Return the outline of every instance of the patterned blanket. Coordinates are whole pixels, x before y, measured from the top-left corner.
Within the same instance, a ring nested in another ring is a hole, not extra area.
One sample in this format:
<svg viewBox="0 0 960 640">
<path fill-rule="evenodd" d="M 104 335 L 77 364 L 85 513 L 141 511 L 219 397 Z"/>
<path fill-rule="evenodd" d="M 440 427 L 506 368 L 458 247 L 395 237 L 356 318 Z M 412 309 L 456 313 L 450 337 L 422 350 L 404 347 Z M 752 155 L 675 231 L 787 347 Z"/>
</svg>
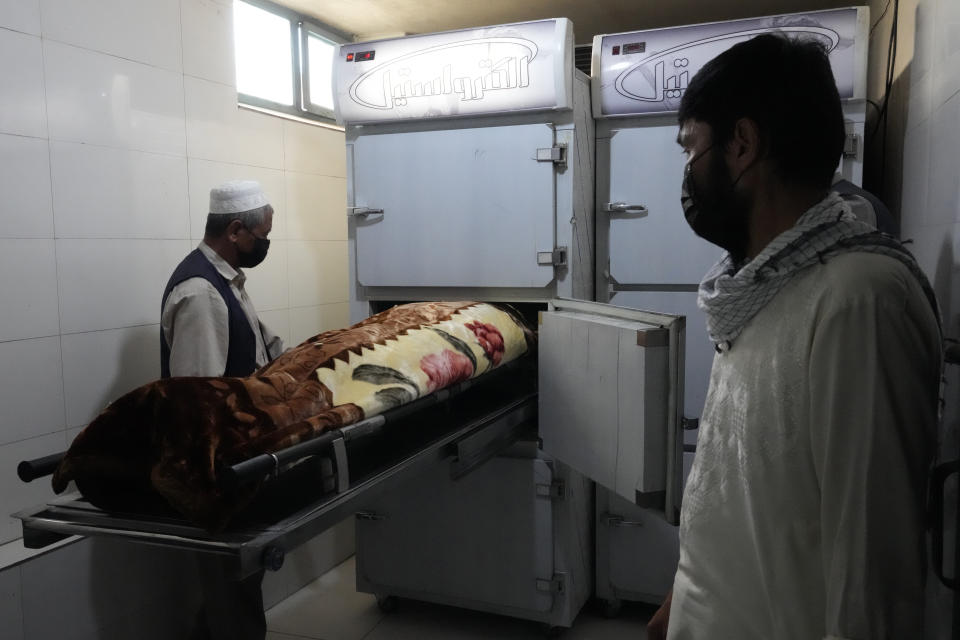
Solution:
<svg viewBox="0 0 960 640">
<path fill-rule="evenodd" d="M 141 386 L 110 404 L 74 441 L 53 477 L 53 489 L 60 494 L 72 479 L 87 499 L 106 510 L 127 510 L 157 493 L 185 517 L 211 530 L 221 530 L 252 498 L 258 487 L 231 488 L 221 480 L 221 469 L 260 454 L 280 450 L 334 428 L 351 424 L 463 380 L 483 374 L 524 354 L 535 345 L 535 335 L 512 308 L 473 302 L 436 302 L 401 305 L 348 328 L 319 333 L 246 378 L 168 378 Z"/>
</svg>

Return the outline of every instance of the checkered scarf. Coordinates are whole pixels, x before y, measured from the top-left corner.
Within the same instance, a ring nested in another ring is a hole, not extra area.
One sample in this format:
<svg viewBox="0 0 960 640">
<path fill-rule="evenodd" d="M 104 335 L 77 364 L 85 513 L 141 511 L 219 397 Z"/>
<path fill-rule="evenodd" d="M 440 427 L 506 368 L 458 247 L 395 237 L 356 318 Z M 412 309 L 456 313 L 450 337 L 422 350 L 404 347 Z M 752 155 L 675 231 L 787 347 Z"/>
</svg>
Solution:
<svg viewBox="0 0 960 640">
<path fill-rule="evenodd" d="M 708 333 L 720 351 L 730 348 L 745 326 L 790 280 L 804 269 L 837 254 L 854 251 L 883 254 L 898 259 L 908 267 L 921 284 L 939 322 L 940 314 L 932 288 L 911 254 L 895 239 L 856 219 L 846 202 L 836 192 L 831 192 L 826 198 L 803 214 L 792 228 L 777 236 L 753 259 L 738 270 L 729 254 L 725 253 L 706 275 L 699 286 L 698 307 L 706 313 Z"/>
</svg>

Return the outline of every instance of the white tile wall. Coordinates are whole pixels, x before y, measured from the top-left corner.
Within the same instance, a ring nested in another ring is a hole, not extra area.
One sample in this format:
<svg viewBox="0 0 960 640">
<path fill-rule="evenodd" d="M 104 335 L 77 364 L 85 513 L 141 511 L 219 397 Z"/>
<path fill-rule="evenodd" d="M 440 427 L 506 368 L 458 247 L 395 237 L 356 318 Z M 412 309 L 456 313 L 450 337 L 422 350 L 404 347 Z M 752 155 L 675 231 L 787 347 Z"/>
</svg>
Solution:
<svg viewBox="0 0 960 640">
<path fill-rule="evenodd" d="M 261 322 L 282 339 L 284 344 L 284 348 L 289 348 L 297 344 L 291 342 L 290 333 L 290 310 L 286 308 L 282 309 L 262 311 L 258 310 L 258 316 Z"/>
<path fill-rule="evenodd" d="M 289 237 L 307 240 L 343 240 L 347 238 L 346 193 L 346 179 L 287 171 L 285 175 L 286 181 L 288 224 Z"/>
<path fill-rule="evenodd" d="M 47 135 L 46 110 L 44 95 L 43 57 L 40 38 L 0 28 L 0 61 L 16 61 L 16 64 L 0 63 L 0 87 L 4 87 L 0 94 L 0 132 L 31 136 L 43 137 Z"/>
<path fill-rule="evenodd" d="M 153 324 L 159 321 L 161 294 L 174 268 L 191 249 L 190 240 L 152 240 L 66 239 L 57 241 L 57 260 L 60 288 L 60 304 L 61 326 L 63 333 L 70 333 Z"/>
<path fill-rule="evenodd" d="M 189 216 L 187 210 L 187 158 L 84 144 L 53 141 L 50 146 L 54 206 L 56 213 L 56 234 L 58 238 L 128 238 L 189 239 Z"/>
<path fill-rule="evenodd" d="M 209 208 L 209 193 L 211 188 L 230 180 L 245 179 L 258 180 L 275 210 L 272 230 L 270 236 L 271 240 L 287 239 L 287 220 L 289 216 L 287 210 L 284 182 L 284 172 L 278 169 L 273 169 L 190 158 L 188 163 L 191 238 L 197 242 L 203 237 L 206 219 Z"/>
<path fill-rule="evenodd" d="M 298 344 L 319 333 L 330 330 L 349 326 L 349 303 L 335 303 L 308 307 L 296 307 L 290 309 L 291 346 Z"/>
<path fill-rule="evenodd" d="M 197 158 L 279 169 L 283 169 L 283 149 L 282 128 L 280 120 L 238 108 L 235 88 L 230 86 L 185 76 L 184 83 L 186 106 L 188 154 L 191 158 Z"/>
<path fill-rule="evenodd" d="M 347 245 L 346 241 L 309 241 L 289 240 L 290 307 L 314 306 L 348 301 Z"/>
<path fill-rule="evenodd" d="M 232 55 L 231 0 L 0 0 L 0 60 L 16 64 L 0 64 L 0 213 L 0 272 L 13 276 L 0 279 L 0 468 L 12 470 L 19 461 L 61 451 L 106 403 L 158 375 L 159 298 L 172 269 L 202 237 L 209 188 L 228 179 L 249 177 L 262 182 L 276 210 L 270 259 L 251 273 L 250 290 L 264 321 L 291 344 L 294 331 L 309 333 L 346 324 L 346 238 L 329 223 L 320 236 L 306 224 L 318 211 L 343 208 L 344 134 L 237 109 Z M 0 638 L 137 638 L 182 637 L 195 608 L 182 604 L 193 583 L 173 559 L 140 563 L 142 548 L 121 555 L 85 541 L 0 574 Z M 0 484 L 0 542 L 20 536 L 20 525 L 5 515 L 52 498 L 48 478 L 28 484 L 8 480 Z M 288 171 L 297 199 L 294 212 L 287 209 Z M 310 185 L 308 174 L 324 179 L 322 188 Z M 312 560 L 304 562 L 305 572 L 317 570 Z M 296 217 L 298 231 L 287 231 Z M 295 297 L 302 308 L 290 311 Z"/>
<path fill-rule="evenodd" d="M 59 335 L 37 339 L 0 342 L 0 408 L 0 445 L 63 431 L 65 425 L 60 340 Z"/>
<path fill-rule="evenodd" d="M 46 76 L 46 94 L 50 134 L 52 139 L 81 142 L 183 156 L 185 152 L 184 111 L 182 75 L 171 71 L 52 41 L 44 40 L 44 65 Z"/>
<path fill-rule="evenodd" d="M 263 263 L 254 268 L 243 270 L 247 277 L 246 288 L 258 312 L 289 308 L 288 267 L 288 241 L 278 240 L 272 242 L 267 256 Z"/>
<path fill-rule="evenodd" d="M 32 459 L 65 450 L 66 446 L 64 432 L 59 432 L 0 446 L 0 469 L 4 469 L 8 479 L 0 483 L 0 505 L 5 506 L 0 516 L 0 544 L 21 537 L 20 521 L 9 515 L 22 508 L 44 502 L 54 496 L 49 479 L 39 479 L 29 483 L 24 483 L 12 475 L 20 461 Z"/>
<path fill-rule="evenodd" d="M 50 186 L 50 169 L 48 141 L 44 139 L 0 134 L 0 186 L 4 201 L 0 211 L 0 237 L 21 238 L 48 238 L 53 236 L 53 217 Z"/>
<path fill-rule="evenodd" d="M 285 168 L 292 171 L 330 176 L 346 177 L 345 136 L 343 132 L 309 125 L 293 121 L 283 121 Z"/>
<path fill-rule="evenodd" d="M 232 4 L 231 0 L 181 0 L 181 14 L 183 57 L 183 71 L 187 75 L 235 86 L 235 65 L 233 51 L 233 37 Z"/>
<path fill-rule="evenodd" d="M 23 631 L 23 623 L 21 607 L 20 581 L 21 575 L 19 566 L 0 572 L 0 626 L 3 630 L 6 640 L 24 640 Z"/>
<path fill-rule="evenodd" d="M 0 273 L 8 275 L 0 279 L 0 323 L 0 341 L 13 340 L 56 335 L 59 331 L 57 312 L 57 285 L 54 241 L 41 239 L 0 239 Z"/>
<path fill-rule="evenodd" d="M 919 126 L 907 131 L 905 135 L 903 160 L 904 170 L 904 180 L 901 198 L 901 237 L 908 238 L 911 231 L 918 226 L 931 223 L 927 203 L 929 198 L 930 136 L 930 126 L 929 119 Z"/>
<path fill-rule="evenodd" d="M 0 0 L 0 27 L 16 30 L 35 35 L 39 35 L 41 26 L 39 0 Z"/>
<path fill-rule="evenodd" d="M 929 224 L 940 225 L 958 221 L 960 198 L 960 182 L 957 171 L 958 153 L 960 149 L 960 95 L 956 95 L 946 103 L 936 109 L 931 120 L 930 164 L 929 169 L 929 198 L 927 204 L 929 211 Z M 922 175 L 916 175 L 913 179 L 922 180 Z"/>
<path fill-rule="evenodd" d="M 69 334 L 62 337 L 62 354 L 67 427 L 73 428 L 86 426 L 108 404 L 129 391 L 160 376 L 159 338 L 160 334 L 159 324 L 150 325 L 120 329 Z M 155 303 L 159 309 L 159 294 Z"/>
<path fill-rule="evenodd" d="M 126 0 L 99 0 L 95 2 L 79 2 L 75 0 L 41 0 L 41 7 L 44 37 L 119 57 L 176 71 L 181 70 L 180 23 L 179 0 L 151 0 L 147 2 Z"/>
</svg>

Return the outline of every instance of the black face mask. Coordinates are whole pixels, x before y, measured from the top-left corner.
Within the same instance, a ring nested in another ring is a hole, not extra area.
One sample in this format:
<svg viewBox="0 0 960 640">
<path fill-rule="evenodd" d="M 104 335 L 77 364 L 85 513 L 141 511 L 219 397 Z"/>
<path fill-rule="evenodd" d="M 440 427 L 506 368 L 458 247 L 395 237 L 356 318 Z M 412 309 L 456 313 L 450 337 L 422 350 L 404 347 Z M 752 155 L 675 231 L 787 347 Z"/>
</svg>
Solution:
<svg viewBox="0 0 960 640">
<path fill-rule="evenodd" d="M 266 258 L 271 240 L 254 235 L 254 246 L 252 250 L 248 252 L 238 252 L 238 266 L 242 268 L 252 268 L 257 266 Z"/>
<path fill-rule="evenodd" d="M 686 165 L 682 187 L 681 202 L 687 222 L 697 235 L 729 252 L 735 263 L 739 264 L 745 260 L 749 234 L 748 229 L 750 205 L 746 198 L 736 192 L 735 188 L 743 173 L 735 180 L 731 179 L 721 156 L 715 154 L 708 171 L 708 184 L 697 186 L 692 177 L 692 165 L 714 149 L 713 144 Z"/>
</svg>

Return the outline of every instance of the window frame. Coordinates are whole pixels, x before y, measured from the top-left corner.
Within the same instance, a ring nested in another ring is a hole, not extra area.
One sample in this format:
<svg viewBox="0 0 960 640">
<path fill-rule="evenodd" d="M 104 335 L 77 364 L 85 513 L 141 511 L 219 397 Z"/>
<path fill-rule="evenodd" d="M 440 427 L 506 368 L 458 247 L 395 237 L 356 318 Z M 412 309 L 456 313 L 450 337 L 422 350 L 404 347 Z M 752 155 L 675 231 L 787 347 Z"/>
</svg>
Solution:
<svg viewBox="0 0 960 640">
<path fill-rule="evenodd" d="M 237 90 L 237 99 L 239 104 L 265 110 L 277 112 L 326 124 L 336 124 L 336 117 L 333 109 L 328 110 L 321 107 L 316 107 L 310 103 L 309 70 L 309 38 L 311 33 L 332 42 L 335 46 L 352 42 L 351 37 L 288 8 L 276 4 L 267 0 L 239 0 L 245 3 L 288 20 L 290 24 L 290 35 L 291 81 L 293 89 L 293 105 L 286 105 Z"/>
</svg>

